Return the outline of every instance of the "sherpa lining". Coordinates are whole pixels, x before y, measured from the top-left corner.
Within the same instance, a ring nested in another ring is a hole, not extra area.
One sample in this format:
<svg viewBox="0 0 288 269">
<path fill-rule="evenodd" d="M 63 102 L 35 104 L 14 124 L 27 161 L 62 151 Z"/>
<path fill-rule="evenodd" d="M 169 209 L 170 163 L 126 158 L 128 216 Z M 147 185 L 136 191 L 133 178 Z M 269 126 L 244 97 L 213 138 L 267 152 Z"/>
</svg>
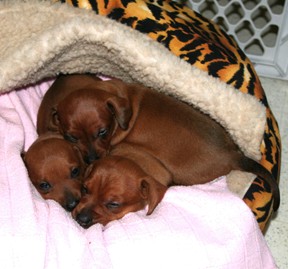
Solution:
<svg viewBox="0 0 288 269">
<path fill-rule="evenodd" d="M 260 146 L 263 136 L 266 119 L 265 114 L 265 107 L 253 96 L 239 92 L 232 87 L 183 61 L 159 44 L 148 37 L 126 26 L 86 10 L 76 9 L 57 3 L 53 4 L 48 1 L 28 1 L 15 0 L 0 2 L 0 34 L 1 38 L 0 51 L 0 92 L 6 92 L 15 88 L 39 81 L 43 78 L 57 75 L 60 71 L 65 73 L 86 72 L 99 73 L 120 78 L 128 82 L 138 82 L 162 92 L 176 97 L 201 109 L 222 124 L 247 156 L 259 160 L 261 156 L 260 151 Z"/>
</svg>

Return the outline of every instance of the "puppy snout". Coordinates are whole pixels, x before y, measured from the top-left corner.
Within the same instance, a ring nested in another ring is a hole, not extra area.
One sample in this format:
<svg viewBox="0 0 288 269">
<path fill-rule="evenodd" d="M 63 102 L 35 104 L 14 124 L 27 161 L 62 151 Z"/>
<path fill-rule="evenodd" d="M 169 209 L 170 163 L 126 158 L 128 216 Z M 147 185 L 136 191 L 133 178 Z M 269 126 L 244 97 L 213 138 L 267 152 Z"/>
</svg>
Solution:
<svg viewBox="0 0 288 269">
<path fill-rule="evenodd" d="M 95 152 L 97 151 L 92 150 L 91 149 L 85 157 L 84 156 L 84 161 L 88 164 L 90 164 L 99 159 L 99 157 L 97 153 Z"/>
<path fill-rule="evenodd" d="M 67 211 L 71 212 L 78 204 L 80 200 L 80 197 L 81 195 L 72 194 L 72 192 L 68 190 L 66 190 L 65 193 L 66 202 L 64 206 Z"/>
<path fill-rule="evenodd" d="M 66 206 L 66 210 L 70 212 L 78 205 L 79 201 L 79 199 L 75 199 L 67 201 Z"/>
<path fill-rule="evenodd" d="M 76 220 L 82 227 L 87 228 L 91 226 L 92 224 L 92 216 L 90 211 L 88 210 L 83 210 L 76 215 Z"/>
</svg>

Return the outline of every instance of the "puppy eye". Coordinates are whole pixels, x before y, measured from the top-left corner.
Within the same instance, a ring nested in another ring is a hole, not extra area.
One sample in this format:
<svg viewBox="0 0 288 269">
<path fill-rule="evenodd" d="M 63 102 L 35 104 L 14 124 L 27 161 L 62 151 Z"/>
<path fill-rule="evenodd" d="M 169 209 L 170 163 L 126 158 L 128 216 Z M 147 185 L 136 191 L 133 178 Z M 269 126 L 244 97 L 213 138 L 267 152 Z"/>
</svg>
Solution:
<svg viewBox="0 0 288 269">
<path fill-rule="evenodd" d="M 104 128 L 103 128 L 101 129 L 100 129 L 97 136 L 101 138 L 105 138 L 106 137 L 108 133 L 108 129 Z"/>
<path fill-rule="evenodd" d="M 113 201 L 106 203 L 105 205 L 107 209 L 112 210 L 118 209 L 121 205 L 120 203 Z"/>
<path fill-rule="evenodd" d="M 68 133 L 64 134 L 64 139 L 72 143 L 77 143 L 78 142 L 78 138 L 77 138 L 74 136 L 70 134 L 66 134 Z"/>
<path fill-rule="evenodd" d="M 71 175 L 70 173 L 71 178 L 75 178 L 79 176 L 80 174 L 80 169 L 77 167 L 73 168 L 71 171 Z"/>
<path fill-rule="evenodd" d="M 49 190 L 53 187 L 47 182 L 45 181 L 41 183 L 40 182 L 39 187 L 42 191 L 49 192 Z"/>
</svg>

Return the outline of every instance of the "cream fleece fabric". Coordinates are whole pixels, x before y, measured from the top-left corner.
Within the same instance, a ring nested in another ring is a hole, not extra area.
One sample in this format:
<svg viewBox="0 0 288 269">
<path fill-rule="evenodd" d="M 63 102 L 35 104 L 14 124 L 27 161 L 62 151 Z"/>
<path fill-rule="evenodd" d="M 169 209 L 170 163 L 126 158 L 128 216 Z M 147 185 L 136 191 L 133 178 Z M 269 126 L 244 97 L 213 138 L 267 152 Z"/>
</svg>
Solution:
<svg viewBox="0 0 288 269">
<path fill-rule="evenodd" d="M 265 107 L 254 97 L 240 92 L 202 71 L 197 69 L 174 55 L 161 45 L 135 30 L 90 11 L 75 8 L 62 4 L 48 1 L 24 0 L 0 1 L 0 92 L 4 93 L 31 83 L 36 83 L 44 78 L 55 76 L 60 73 L 89 72 L 117 77 L 128 82 L 138 82 L 162 92 L 176 97 L 201 109 L 222 124 L 247 156 L 257 159 L 261 157 L 260 148 L 266 120 Z"/>
</svg>

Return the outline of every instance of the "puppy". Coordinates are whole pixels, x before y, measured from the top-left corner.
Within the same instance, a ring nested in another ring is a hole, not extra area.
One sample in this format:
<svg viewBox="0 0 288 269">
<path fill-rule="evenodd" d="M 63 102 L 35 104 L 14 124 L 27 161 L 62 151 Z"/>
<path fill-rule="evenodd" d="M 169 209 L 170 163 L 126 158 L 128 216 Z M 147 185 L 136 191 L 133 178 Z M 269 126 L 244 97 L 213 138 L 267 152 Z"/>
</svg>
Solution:
<svg viewBox="0 0 288 269">
<path fill-rule="evenodd" d="M 81 197 L 82 187 L 82 183 L 86 167 L 78 148 L 72 145 L 62 138 L 62 136 L 52 133 L 47 133 L 40 136 L 29 148 L 27 152 L 22 154 L 23 159 L 28 171 L 29 176 L 32 183 L 44 199 L 52 199 L 56 201 L 64 208 L 68 211 L 72 211 L 78 203 Z"/>
<path fill-rule="evenodd" d="M 50 131 L 57 132 L 57 128 L 53 125 L 51 125 L 51 120 L 53 113 L 53 107 L 66 96 L 72 92 L 78 89 L 88 87 L 96 82 L 101 81 L 102 80 L 94 75 L 84 74 L 74 74 L 72 75 L 62 75 L 58 76 L 51 86 L 47 91 L 44 96 L 39 108 L 37 116 L 37 133 L 40 135 Z"/>
<path fill-rule="evenodd" d="M 78 75 L 78 74 L 71 75 L 59 75 L 45 94 L 39 108 L 37 116 L 37 132 L 39 136 L 37 140 L 33 143 L 26 153 L 22 154 L 25 163 L 31 180 L 34 185 L 44 199 L 52 199 L 60 203 L 67 211 L 72 211 L 79 201 L 81 197 L 82 181 L 86 166 L 77 147 L 72 145 L 66 141 L 58 134 L 58 130 L 51 123 L 53 112 L 52 108 L 67 95 L 74 91 L 83 87 L 88 87 L 96 82 L 101 80 L 95 76 L 87 74 Z"/>
<path fill-rule="evenodd" d="M 278 185 L 270 173 L 261 165 L 243 154 L 223 127 L 207 115 L 192 107 L 171 97 L 137 84 L 128 84 L 118 80 L 95 82 L 101 87 L 110 87 L 115 93 L 106 94 L 106 100 L 100 92 L 88 88 L 75 91 L 61 101 L 55 109 L 53 121 L 67 140 L 81 146 L 81 151 L 85 153 L 91 161 L 98 149 L 98 143 L 104 138 L 109 135 L 109 140 L 102 151 L 106 149 L 106 156 L 111 149 L 122 143 L 129 143 L 140 148 L 161 162 L 172 175 L 174 184 L 189 185 L 205 183 L 228 173 L 232 170 L 239 170 L 253 173 L 263 178 L 270 186 L 274 199 L 274 211 L 278 209 L 280 201 L 280 195 Z M 106 124 L 111 113 L 114 117 L 114 124 Z M 100 116 L 98 113 L 99 106 L 105 107 L 107 111 L 103 110 Z M 109 105 L 109 100 L 113 97 L 113 106 Z M 121 92 L 118 96 L 115 87 Z"/>
<path fill-rule="evenodd" d="M 126 98 L 121 97 L 121 91 L 117 86 L 117 80 L 111 81 L 97 81 L 93 86 L 85 87 L 71 93 L 58 104 L 54 110 L 53 120 L 51 125 L 61 133 L 66 140 L 77 145 L 82 153 L 84 160 L 89 164 L 96 160 L 106 155 L 110 148 L 111 140 L 117 129 L 126 130 L 132 114 L 130 107 L 129 102 Z M 67 102 L 69 105 L 65 106 Z"/>
<path fill-rule="evenodd" d="M 129 158 L 111 155 L 96 161 L 90 166 L 91 171 L 85 181 L 85 192 L 76 208 L 72 212 L 73 217 L 82 227 L 87 228 L 96 223 L 100 223 L 104 225 L 111 221 L 119 219 L 129 212 L 134 212 L 144 208 L 148 205 L 147 215 L 151 214 L 162 199 L 166 191 L 167 187 L 157 181 L 171 175 L 165 171 L 162 167 L 159 172 L 151 176 L 151 173 L 147 173 L 146 169 L 143 169 L 142 164 L 139 164 Z"/>
</svg>

